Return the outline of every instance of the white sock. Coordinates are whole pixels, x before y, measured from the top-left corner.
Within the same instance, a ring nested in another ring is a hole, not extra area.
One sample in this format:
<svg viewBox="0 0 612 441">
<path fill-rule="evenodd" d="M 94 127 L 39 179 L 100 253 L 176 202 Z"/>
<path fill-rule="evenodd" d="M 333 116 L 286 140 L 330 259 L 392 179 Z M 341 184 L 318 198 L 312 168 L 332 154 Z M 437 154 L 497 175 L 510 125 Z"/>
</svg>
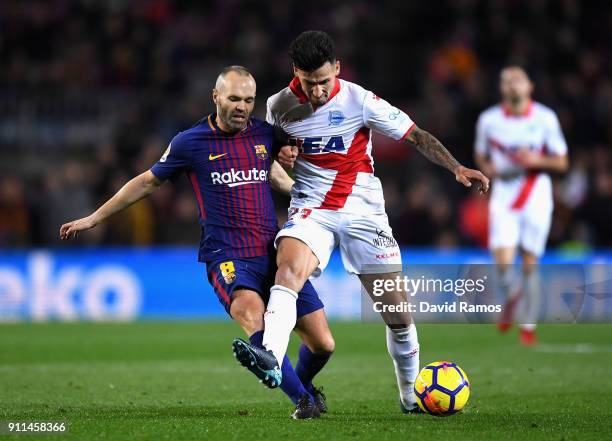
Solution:
<svg viewBox="0 0 612 441">
<path fill-rule="evenodd" d="M 264 318 L 265 326 L 262 344 L 268 350 L 272 351 L 277 360 L 280 368 L 282 366 L 282 361 L 286 353 L 291 332 L 295 326 L 297 318 L 296 303 L 298 296 L 296 292 L 286 287 L 279 285 L 274 285 L 270 291 L 270 295 Z"/>
<path fill-rule="evenodd" d="M 520 325 L 521 329 L 529 330 L 533 331 L 536 327 L 537 320 L 539 315 L 541 298 L 541 293 L 539 275 L 536 269 L 528 273 L 523 273 L 523 298 L 520 316 Z"/>
<path fill-rule="evenodd" d="M 398 387 L 401 400 L 405 407 L 410 408 L 416 404 L 416 399 L 414 393 L 414 383 L 419 371 L 419 348 L 417 332 L 415 325 L 411 324 L 408 328 L 396 329 L 390 329 L 387 325 L 386 330 L 387 347 L 394 364 Z"/>
</svg>

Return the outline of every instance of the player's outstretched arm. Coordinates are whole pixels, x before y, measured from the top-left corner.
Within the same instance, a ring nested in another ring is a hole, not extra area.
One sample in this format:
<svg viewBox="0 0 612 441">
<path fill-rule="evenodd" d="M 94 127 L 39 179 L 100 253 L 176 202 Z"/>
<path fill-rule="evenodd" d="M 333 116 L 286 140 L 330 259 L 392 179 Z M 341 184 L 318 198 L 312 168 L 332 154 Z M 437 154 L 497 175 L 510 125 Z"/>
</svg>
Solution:
<svg viewBox="0 0 612 441">
<path fill-rule="evenodd" d="M 470 169 L 461 165 L 446 148 L 442 145 L 440 141 L 428 132 L 416 126 L 415 126 L 405 138 L 408 142 L 416 147 L 418 151 L 431 161 L 447 169 L 455 174 L 456 180 L 467 187 L 472 187 L 472 181 L 478 182 L 478 190 L 482 193 L 487 192 L 489 187 L 489 179 L 478 170 Z"/>
<path fill-rule="evenodd" d="M 288 196 L 294 183 L 294 181 L 281 166 L 277 161 L 273 161 L 271 166 L 270 173 L 270 185 L 274 190 L 284 194 Z"/>
<path fill-rule="evenodd" d="M 127 182 L 118 192 L 92 214 L 84 218 L 69 222 L 61 226 L 60 231 L 60 239 L 67 240 L 76 237 L 77 233 L 94 227 L 105 220 L 112 215 L 122 210 L 150 194 L 163 184 L 150 170 L 148 170 Z"/>
</svg>

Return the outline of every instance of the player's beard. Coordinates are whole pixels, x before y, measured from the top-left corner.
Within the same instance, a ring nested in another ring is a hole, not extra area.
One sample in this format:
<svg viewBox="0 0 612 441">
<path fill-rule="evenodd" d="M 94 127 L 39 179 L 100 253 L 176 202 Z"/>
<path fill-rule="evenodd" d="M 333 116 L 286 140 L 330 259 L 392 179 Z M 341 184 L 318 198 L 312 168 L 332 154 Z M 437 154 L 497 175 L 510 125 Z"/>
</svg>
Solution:
<svg viewBox="0 0 612 441">
<path fill-rule="evenodd" d="M 323 97 L 317 98 L 313 96 L 311 96 L 310 100 L 312 105 L 319 106 L 325 105 L 328 101 L 329 98 L 328 95 L 324 95 Z"/>
<path fill-rule="evenodd" d="M 237 112 L 233 110 L 222 110 L 219 116 L 224 125 L 229 128 L 231 133 L 235 133 L 241 131 L 246 127 L 249 116 L 248 112 Z M 245 117 L 240 120 L 231 119 L 235 115 L 239 115 Z"/>
<path fill-rule="evenodd" d="M 510 103 L 514 106 L 517 106 L 521 104 L 523 100 L 523 97 L 518 93 L 510 93 L 509 95 L 509 99 Z"/>
</svg>

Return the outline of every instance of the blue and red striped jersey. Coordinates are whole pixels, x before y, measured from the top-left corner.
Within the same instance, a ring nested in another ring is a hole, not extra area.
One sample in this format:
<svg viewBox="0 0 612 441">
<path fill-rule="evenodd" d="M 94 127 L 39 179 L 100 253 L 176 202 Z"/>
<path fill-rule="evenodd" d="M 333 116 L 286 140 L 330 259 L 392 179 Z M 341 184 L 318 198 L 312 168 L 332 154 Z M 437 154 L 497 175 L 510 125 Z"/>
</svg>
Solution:
<svg viewBox="0 0 612 441">
<path fill-rule="evenodd" d="M 268 254 L 278 228 L 274 204 L 269 183 L 269 175 L 273 151 L 277 148 L 280 138 L 274 126 L 255 118 L 250 118 L 246 128 L 239 133 L 231 134 L 222 131 L 215 122 L 216 115 L 212 114 L 197 123 L 191 128 L 176 135 L 161 158 L 151 169 L 152 173 L 161 180 L 174 180 L 185 172 L 191 183 L 197 202 L 202 233 L 198 259 L 203 262 L 211 259 L 261 256 Z"/>
</svg>

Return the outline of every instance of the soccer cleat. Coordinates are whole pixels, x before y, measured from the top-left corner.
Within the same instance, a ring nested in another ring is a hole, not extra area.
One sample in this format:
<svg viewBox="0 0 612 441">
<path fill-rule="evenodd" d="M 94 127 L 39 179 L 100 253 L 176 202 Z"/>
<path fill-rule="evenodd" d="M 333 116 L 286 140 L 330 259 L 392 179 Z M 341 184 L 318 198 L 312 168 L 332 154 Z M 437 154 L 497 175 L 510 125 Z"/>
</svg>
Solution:
<svg viewBox="0 0 612 441">
<path fill-rule="evenodd" d="M 520 343 L 524 346 L 535 346 L 537 342 L 537 340 L 536 335 L 534 330 L 522 329 L 520 331 Z"/>
<path fill-rule="evenodd" d="M 320 417 L 320 412 L 317 406 L 311 399 L 309 394 L 305 393 L 301 397 L 298 402 L 295 410 L 291 417 L 294 419 L 311 419 Z"/>
<path fill-rule="evenodd" d="M 328 409 L 326 402 L 326 397 L 324 393 L 323 392 L 323 387 L 319 388 L 313 387 L 314 391 L 312 395 L 314 399 L 314 402 L 320 413 L 327 413 Z"/>
<path fill-rule="evenodd" d="M 502 310 L 497 326 L 499 332 L 504 333 L 508 331 L 512 327 L 513 319 L 516 307 L 522 295 L 520 293 L 511 297 L 507 300 Z"/>
<path fill-rule="evenodd" d="M 405 407 L 400 397 L 399 401 L 400 409 L 403 414 L 419 414 L 426 413 L 418 406 L 419 405 L 415 402 L 413 407 L 409 408 Z"/>
<path fill-rule="evenodd" d="M 259 379 L 261 383 L 272 389 L 278 387 L 282 381 L 282 373 L 277 361 L 272 352 L 265 349 L 256 347 L 241 339 L 234 339 L 232 344 L 235 356 L 242 366 L 246 367 L 250 371 Z"/>
</svg>

